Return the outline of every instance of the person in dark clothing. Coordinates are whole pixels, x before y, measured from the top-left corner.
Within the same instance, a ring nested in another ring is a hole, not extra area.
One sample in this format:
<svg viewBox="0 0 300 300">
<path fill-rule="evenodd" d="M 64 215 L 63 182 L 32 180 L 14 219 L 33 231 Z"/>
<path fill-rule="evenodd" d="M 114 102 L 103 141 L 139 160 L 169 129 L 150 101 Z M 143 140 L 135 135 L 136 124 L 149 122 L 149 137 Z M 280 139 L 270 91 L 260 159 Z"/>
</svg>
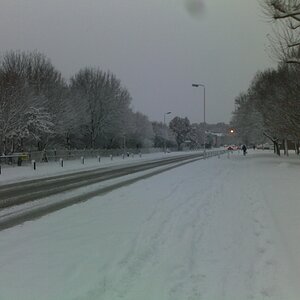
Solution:
<svg viewBox="0 0 300 300">
<path fill-rule="evenodd" d="M 243 155 L 245 156 L 247 152 L 247 148 L 246 145 L 242 145 Z"/>
</svg>

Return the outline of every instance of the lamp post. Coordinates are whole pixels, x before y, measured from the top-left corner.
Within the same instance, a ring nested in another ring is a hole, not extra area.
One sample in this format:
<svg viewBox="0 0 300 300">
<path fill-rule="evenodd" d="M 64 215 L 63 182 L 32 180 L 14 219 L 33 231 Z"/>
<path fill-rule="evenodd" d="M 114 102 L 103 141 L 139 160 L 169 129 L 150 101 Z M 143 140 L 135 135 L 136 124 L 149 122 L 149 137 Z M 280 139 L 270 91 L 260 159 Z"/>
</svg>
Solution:
<svg viewBox="0 0 300 300">
<path fill-rule="evenodd" d="M 192 84 L 192 87 L 203 87 L 204 95 L 204 108 L 203 112 L 204 116 L 204 159 L 206 156 L 206 101 L 205 97 L 206 97 L 205 89 L 205 85 L 200 83 L 198 84 Z"/>
<path fill-rule="evenodd" d="M 164 153 L 166 153 L 166 121 L 165 118 L 166 120 L 166 115 L 167 115 L 171 114 L 170 110 L 169 112 L 164 113 Z"/>
</svg>

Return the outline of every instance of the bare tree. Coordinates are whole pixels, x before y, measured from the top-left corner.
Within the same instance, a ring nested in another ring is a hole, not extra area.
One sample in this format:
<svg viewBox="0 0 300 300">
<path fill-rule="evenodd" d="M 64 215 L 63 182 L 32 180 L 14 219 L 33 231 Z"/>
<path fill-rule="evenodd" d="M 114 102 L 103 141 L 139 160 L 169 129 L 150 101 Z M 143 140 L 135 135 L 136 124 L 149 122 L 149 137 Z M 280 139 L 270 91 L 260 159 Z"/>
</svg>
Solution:
<svg viewBox="0 0 300 300">
<path fill-rule="evenodd" d="M 170 129 L 173 131 L 176 139 L 178 150 L 182 149 L 181 148 L 181 144 L 188 140 L 191 129 L 191 127 L 189 119 L 187 117 L 183 118 L 177 116 L 173 118 L 169 124 Z"/>
<path fill-rule="evenodd" d="M 300 0 L 262 0 L 262 5 L 267 15 L 275 21 L 276 25 L 273 36 L 269 36 L 272 51 L 280 60 L 289 63 L 295 63 L 300 64 Z"/>
<path fill-rule="evenodd" d="M 238 137 L 241 142 L 248 145 L 251 144 L 255 145 L 263 142 L 264 139 L 263 134 L 264 130 L 263 123 L 263 118 L 261 113 L 255 109 L 254 104 L 249 95 L 250 94 L 242 93 L 235 99 L 235 110 L 233 113 L 231 124 L 234 129 Z"/>
<path fill-rule="evenodd" d="M 278 69 L 270 69 L 257 73 L 250 86 L 248 92 L 240 95 L 236 100 L 236 109 L 233 115 L 232 124 L 237 127 L 238 133 L 242 138 L 243 142 L 246 142 L 253 138 L 253 133 L 255 133 L 254 137 L 258 135 L 259 130 L 274 143 L 274 148 L 279 156 L 280 154 L 279 147 L 279 143 L 282 139 L 285 146 L 285 154 L 288 154 L 287 147 L 287 140 L 294 141 L 298 146 L 300 138 L 300 119 L 299 84 L 300 74 L 298 65 L 292 67 L 283 63 Z"/>
<path fill-rule="evenodd" d="M 147 116 L 139 112 L 132 112 L 131 115 L 131 126 L 127 135 L 127 141 L 129 146 L 133 148 L 141 148 L 143 147 L 148 148 L 153 146 L 154 133 L 152 125 Z"/>
<path fill-rule="evenodd" d="M 105 139 L 116 127 L 120 128 L 122 121 L 126 116 L 124 114 L 128 108 L 131 100 L 131 98 L 127 90 L 121 86 L 120 82 L 114 75 L 109 72 L 104 72 L 98 69 L 85 68 L 87 69 L 80 70 L 75 76 L 71 78 L 71 91 L 75 106 L 81 111 L 81 118 L 80 122 L 82 131 L 88 141 L 91 148 L 95 148 L 96 144 L 99 143 L 99 139 Z"/>
<path fill-rule="evenodd" d="M 154 147 L 163 148 L 166 141 L 166 147 L 172 147 L 176 146 L 176 142 L 174 133 L 173 132 L 167 125 L 162 122 L 152 122 L 152 126 L 154 134 L 154 138 L 153 143 L 154 141 Z"/>
</svg>

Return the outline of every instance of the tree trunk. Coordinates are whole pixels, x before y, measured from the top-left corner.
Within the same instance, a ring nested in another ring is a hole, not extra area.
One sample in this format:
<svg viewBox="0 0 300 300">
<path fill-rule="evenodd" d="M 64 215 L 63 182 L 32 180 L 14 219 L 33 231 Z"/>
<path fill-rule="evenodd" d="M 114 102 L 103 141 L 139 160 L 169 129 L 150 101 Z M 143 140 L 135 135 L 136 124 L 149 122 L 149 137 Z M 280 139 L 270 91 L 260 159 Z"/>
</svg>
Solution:
<svg viewBox="0 0 300 300">
<path fill-rule="evenodd" d="M 38 149 L 38 151 L 42 151 L 46 146 L 46 144 L 41 141 L 38 141 L 37 145 Z"/>
<path fill-rule="evenodd" d="M 11 142 L 11 148 L 10 153 L 14 153 L 15 149 L 14 137 L 13 139 L 12 137 Z"/>
<path fill-rule="evenodd" d="M 279 157 L 280 155 L 280 150 L 278 142 L 278 139 L 275 137 L 272 138 L 271 136 L 264 132 L 263 134 L 273 142 L 274 146 L 274 153 L 276 153 Z"/>
<path fill-rule="evenodd" d="M 70 131 L 67 131 L 66 136 L 66 141 L 67 149 L 70 150 L 71 148 L 71 142 L 70 135 Z"/>
<path fill-rule="evenodd" d="M 24 140 L 22 137 L 20 140 L 20 149 L 22 153 L 24 150 Z"/>
<path fill-rule="evenodd" d="M 92 150 L 94 147 L 94 140 L 95 142 L 94 133 L 94 129 L 92 129 L 91 133 L 90 142 L 90 146 Z"/>
<path fill-rule="evenodd" d="M 7 153 L 7 140 L 5 137 L 3 145 L 3 154 L 6 155 Z"/>
<path fill-rule="evenodd" d="M 280 155 L 280 150 L 279 145 L 277 141 L 274 141 L 274 147 L 275 145 L 274 149 L 276 149 L 276 152 L 275 152 L 279 157 Z"/>
<path fill-rule="evenodd" d="M 296 146 L 297 144 L 296 153 L 298 156 L 300 153 L 299 145 L 299 141 L 297 141 Z"/>
<path fill-rule="evenodd" d="M 288 149 L 288 140 L 286 139 L 284 139 L 284 155 L 289 156 Z"/>
<path fill-rule="evenodd" d="M 295 140 L 294 142 L 295 152 L 296 155 L 299 155 L 299 151 L 300 153 L 299 148 L 299 141 Z"/>
</svg>

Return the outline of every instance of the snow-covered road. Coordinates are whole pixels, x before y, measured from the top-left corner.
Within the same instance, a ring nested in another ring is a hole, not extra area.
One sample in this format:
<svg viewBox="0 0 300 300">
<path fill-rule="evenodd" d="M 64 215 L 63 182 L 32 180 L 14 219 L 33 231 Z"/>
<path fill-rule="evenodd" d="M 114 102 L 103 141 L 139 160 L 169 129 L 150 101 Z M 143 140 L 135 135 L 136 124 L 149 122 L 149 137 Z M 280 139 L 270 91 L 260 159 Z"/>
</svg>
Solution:
<svg viewBox="0 0 300 300">
<path fill-rule="evenodd" d="M 249 154 L 246 158 L 236 153 L 229 159 L 225 156 L 192 163 L 135 183 L 100 197 L 67 208 L 31 222 L 0 232 L 0 299 L 27 300 L 53 299 L 66 300 L 100 299 L 111 300 L 121 299 L 126 300 L 194 300 L 198 299 L 213 300 L 276 299 L 293 300 L 299 299 L 300 261 L 300 220 L 299 182 L 300 160 L 277 158 L 270 154 Z"/>
</svg>

